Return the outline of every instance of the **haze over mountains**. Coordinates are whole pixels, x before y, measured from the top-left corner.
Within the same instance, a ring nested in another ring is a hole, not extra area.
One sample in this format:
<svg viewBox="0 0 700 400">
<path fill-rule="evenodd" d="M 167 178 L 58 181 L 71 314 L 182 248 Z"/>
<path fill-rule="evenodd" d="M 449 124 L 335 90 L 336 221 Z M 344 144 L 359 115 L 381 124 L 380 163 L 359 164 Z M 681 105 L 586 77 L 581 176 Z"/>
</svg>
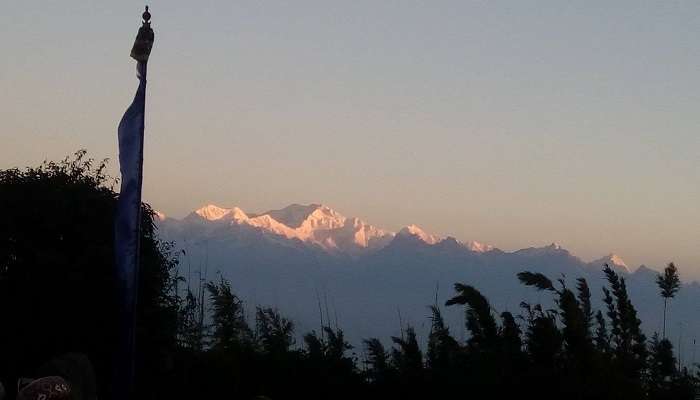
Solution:
<svg viewBox="0 0 700 400">
<path fill-rule="evenodd" d="M 237 207 L 227 208 L 207 204 L 179 221 L 159 214 L 159 231 L 162 238 L 173 242 L 184 251 L 180 272 L 194 282 L 201 274 L 212 280 L 219 273 L 229 279 L 237 293 L 252 307 L 256 304 L 277 306 L 296 322 L 300 332 L 319 329 L 320 321 L 338 323 L 356 345 L 362 338 L 377 337 L 386 340 L 392 335 L 400 335 L 401 328 L 411 323 L 425 337 L 427 333 L 428 304 L 442 303 L 453 294 L 452 285 L 459 281 L 475 286 L 489 298 L 496 312 L 507 310 L 518 313 L 520 301 L 550 303 L 549 295 L 524 287 L 517 282 L 516 273 L 525 270 L 543 272 L 553 279 L 564 277 L 569 282 L 581 276 L 589 280 L 597 306 L 601 306 L 602 265 L 607 263 L 627 279 L 632 298 L 648 333 L 660 330 L 660 312 L 662 304 L 654 281 L 656 272 L 644 266 L 631 270 L 618 255 L 611 254 L 591 262 L 585 262 L 557 244 L 506 252 L 485 243 L 437 237 L 411 224 L 394 233 L 356 218 L 349 218 L 326 206 L 319 204 L 302 205 L 294 204 L 282 209 L 249 214 Z M 668 327 L 671 335 L 683 334 L 687 348 L 700 328 L 695 321 L 700 301 L 700 285 L 693 283 L 684 285 L 676 299 L 671 302 Z M 463 329 L 463 309 L 449 308 L 445 313 L 455 333 Z"/>
</svg>

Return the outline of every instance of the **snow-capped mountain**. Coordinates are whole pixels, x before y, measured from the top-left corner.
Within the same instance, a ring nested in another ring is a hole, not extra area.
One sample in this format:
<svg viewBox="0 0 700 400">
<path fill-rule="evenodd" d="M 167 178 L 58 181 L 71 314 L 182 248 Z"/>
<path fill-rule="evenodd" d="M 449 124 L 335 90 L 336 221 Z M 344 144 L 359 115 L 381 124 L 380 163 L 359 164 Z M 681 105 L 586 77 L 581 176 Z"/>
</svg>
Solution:
<svg viewBox="0 0 700 400">
<path fill-rule="evenodd" d="M 605 282 L 601 269 L 606 263 L 626 279 L 633 302 L 638 307 L 647 332 L 652 333 L 658 328 L 660 300 L 655 282 L 657 271 L 644 267 L 631 271 L 619 256 L 611 254 L 591 262 L 583 261 L 557 243 L 509 252 L 484 244 L 431 234 L 415 225 L 409 225 L 395 233 L 372 225 L 358 218 L 346 217 L 329 207 L 319 204 L 302 205 L 294 204 L 284 208 L 257 213 L 244 211 L 240 208 L 208 205 L 194 211 L 182 219 L 171 219 L 158 212 L 156 222 L 162 239 L 175 242 L 175 250 L 181 250 L 181 263 L 187 279 L 212 279 L 218 272 L 230 280 L 234 289 L 247 303 L 277 306 L 294 320 L 301 332 L 317 329 L 319 292 L 328 296 L 328 308 L 332 309 L 351 340 L 359 346 L 361 339 L 373 336 L 386 337 L 399 335 L 401 326 L 397 316 L 399 310 L 403 322 L 411 324 L 425 335 L 427 312 L 426 304 L 434 304 L 437 295 L 440 304 L 451 295 L 454 283 L 459 282 L 474 285 L 488 297 L 495 309 L 517 312 L 520 301 L 551 303 L 551 295 L 522 286 L 517 279 L 517 273 L 525 270 L 543 273 L 553 279 L 566 279 L 573 288 L 577 277 L 587 278 L 598 309 L 603 308 L 601 287 Z M 695 322 L 694 314 L 700 294 L 700 286 L 690 284 L 683 287 L 674 301 L 670 318 Z M 444 314 L 455 330 L 463 325 L 463 309 L 449 308 Z M 689 323 L 685 329 L 700 333 L 700 323 Z"/>
<path fill-rule="evenodd" d="M 269 236 L 293 240 L 331 252 L 338 252 L 350 255 L 357 255 L 381 248 L 390 242 L 396 234 L 370 225 L 358 218 L 348 218 L 327 206 L 319 204 L 304 205 L 294 204 L 278 210 L 272 210 L 257 214 L 248 214 L 238 207 L 226 208 L 213 205 L 208 205 L 194 211 L 182 220 L 165 219 L 160 213 L 159 217 L 166 230 L 187 230 L 194 225 L 201 229 L 209 230 L 209 234 L 215 233 L 221 238 L 225 238 L 227 234 L 240 233 L 240 228 L 247 228 Z M 232 229 L 226 230 L 226 225 Z"/>
<path fill-rule="evenodd" d="M 175 230 L 189 230 L 194 226 L 201 229 L 209 228 L 211 234 L 213 230 L 220 236 L 232 233 L 235 229 L 226 232 L 222 227 L 227 225 L 233 228 L 243 227 L 257 229 L 261 233 L 291 240 L 297 240 L 305 244 L 323 249 L 329 252 L 338 252 L 353 256 L 370 253 L 387 246 L 396 235 L 414 237 L 427 244 L 434 245 L 446 239 L 426 232 L 414 224 L 406 226 L 396 233 L 371 225 L 356 217 L 348 218 L 329 207 L 321 204 L 313 204 L 307 205 L 293 204 L 284 208 L 260 213 L 248 213 L 237 207 L 228 208 L 210 204 L 197 209 L 181 220 L 169 219 L 162 213 L 156 211 L 162 229 L 171 233 Z M 460 242 L 464 248 L 474 252 L 486 252 L 494 250 L 493 246 L 474 241 Z"/>
<path fill-rule="evenodd" d="M 603 265 L 607 264 L 614 270 L 619 273 L 630 273 L 631 271 L 619 255 L 611 254 L 591 262 L 587 264 L 591 269 L 596 270 L 602 269 Z"/>
<path fill-rule="evenodd" d="M 419 227 L 413 224 L 410 225 L 403 228 L 399 231 L 398 235 L 405 236 L 411 236 L 415 237 L 428 244 L 433 245 L 439 242 L 441 240 L 438 237 L 427 233 Z"/>
<path fill-rule="evenodd" d="M 428 233 L 415 224 L 407 225 L 396 233 L 371 225 L 356 217 L 348 218 L 337 211 L 322 204 L 311 204 L 307 205 L 293 204 L 283 208 L 259 213 L 248 213 L 237 207 L 228 208 L 210 204 L 193 211 L 182 220 L 167 218 L 162 212 L 156 212 L 162 230 L 168 235 L 172 235 L 173 231 L 189 231 L 196 227 L 201 233 L 207 232 L 208 236 L 215 235 L 220 239 L 225 239 L 227 235 L 241 234 L 240 228 L 247 228 L 249 232 L 260 234 L 271 240 L 287 239 L 293 244 L 300 243 L 332 253 L 339 253 L 355 256 L 369 254 L 385 247 L 395 238 L 414 238 L 428 245 L 436 245 L 446 240 L 455 241 L 468 251 L 478 253 L 487 253 L 498 249 L 491 245 L 472 240 L 462 241 L 452 238 L 445 238 Z M 534 257 L 556 254 L 571 257 L 575 257 L 556 243 L 541 247 L 535 247 L 519 250 L 513 253 L 525 257 Z M 630 273 L 629 269 L 622 259 L 613 253 L 585 265 L 594 270 L 600 270 L 604 264 L 608 264 L 620 273 Z"/>
<path fill-rule="evenodd" d="M 487 252 L 491 251 L 495 249 L 495 247 L 491 245 L 482 243 L 477 241 L 469 241 L 461 243 L 465 246 L 465 247 L 474 252 Z"/>
</svg>

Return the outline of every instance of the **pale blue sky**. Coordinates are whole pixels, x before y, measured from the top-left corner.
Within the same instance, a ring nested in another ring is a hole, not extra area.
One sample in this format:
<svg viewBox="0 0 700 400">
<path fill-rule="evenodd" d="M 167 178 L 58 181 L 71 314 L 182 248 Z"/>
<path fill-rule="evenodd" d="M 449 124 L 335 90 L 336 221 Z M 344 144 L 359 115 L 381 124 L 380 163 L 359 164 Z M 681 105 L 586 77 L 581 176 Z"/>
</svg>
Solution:
<svg viewBox="0 0 700 400">
<path fill-rule="evenodd" d="M 155 1 L 150 2 L 156 38 L 149 73 L 144 197 L 157 208 L 177 217 L 209 201 L 257 212 L 296 203 L 320 202 L 392 230 L 413 222 L 434 233 L 484 241 L 508 250 L 556 241 L 586 260 L 617 252 L 632 266 L 644 263 L 657 267 L 674 259 L 687 276 L 700 277 L 700 44 L 700 2 L 422 1 Z M 128 56 L 144 3 L 65 1 L 5 2 L 0 13 L 0 168 L 31 165 L 87 148 L 93 157 L 116 159 L 116 125 L 136 89 L 135 66 Z"/>
</svg>

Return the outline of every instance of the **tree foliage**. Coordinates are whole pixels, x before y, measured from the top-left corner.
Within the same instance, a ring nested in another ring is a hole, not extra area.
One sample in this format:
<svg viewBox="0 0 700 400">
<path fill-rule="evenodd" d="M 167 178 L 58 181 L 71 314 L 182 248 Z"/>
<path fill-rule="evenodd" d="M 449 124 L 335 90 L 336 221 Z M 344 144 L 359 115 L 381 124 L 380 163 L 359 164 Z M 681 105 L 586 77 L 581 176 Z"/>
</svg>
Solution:
<svg viewBox="0 0 700 400">
<path fill-rule="evenodd" d="M 231 290 L 230 282 L 221 277 L 219 282 L 208 282 L 205 287 L 209 293 L 211 308 L 211 316 L 213 332 L 211 336 L 211 343 L 213 347 L 226 351 L 239 349 L 252 341 L 252 333 L 246 321 L 245 316 L 243 303 Z M 266 324 L 264 328 L 269 327 Z M 266 319 L 263 324 L 268 321 Z"/>
<path fill-rule="evenodd" d="M 666 322 L 667 304 L 669 299 L 673 298 L 680 288 L 680 280 L 677 268 L 672 261 L 664 270 L 663 275 L 658 274 L 656 282 L 659 287 L 661 296 L 664 300 L 663 317 L 663 329 L 662 333 L 664 339 L 666 336 Z"/>
<path fill-rule="evenodd" d="M 81 151 L 59 162 L 45 162 L 36 168 L 0 170 L 0 208 L 4 212 L 0 227 L 0 315 L 2 319 L 0 334 L 0 380 L 13 383 L 19 376 L 34 376 L 43 363 L 67 353 L 84 353 L 94 366 L 101 398 L 109 398 L 117 328 L 116 323 L 117 307 L 113 245 L 113 219 L 117 196 L 112 189 L 115 181 L 106 174 L 106 161 L 96 162 Z M 179 300 L 173 289 L 177 261 L 172 254 L 170 245 L 157 240 L 151 208 L 143 204 L 141 237 L 140 280 L 137 317 L 137 384 L 141 393 L 150 393 L 167 378 L 169 364 L 176 349 L 177 311 Z"/>
<path fill-rule="evenodd" d="M 661 292 L 661 296 L 666 299 L 673 298 L 680 288 L 680 280 L 677 268 L 672 261 L 664 270 L 662 275 L 660 274 L 657 278 L 657 284 L 659 287 Z"/>
</svg>

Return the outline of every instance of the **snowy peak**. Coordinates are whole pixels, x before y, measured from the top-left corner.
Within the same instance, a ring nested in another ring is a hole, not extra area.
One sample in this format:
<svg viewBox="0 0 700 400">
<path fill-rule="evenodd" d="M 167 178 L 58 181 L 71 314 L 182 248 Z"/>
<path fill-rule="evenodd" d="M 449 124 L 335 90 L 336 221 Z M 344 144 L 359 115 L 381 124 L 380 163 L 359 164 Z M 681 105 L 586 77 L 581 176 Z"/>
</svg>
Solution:
<svg viewBox="0 0 700 400">
<path fill-rule="evenodd" d="M 198 209 L 194 213 L 205 219 L 209 221 L 218 220 L 222 218 L 231 211 L 229 209 L 223 208 L 210 204 Z"/>
<path fill-rule="evenodd" d="M 329 207 L 319 204 L 302 205 L 296 204 L 277 210 L 272 210 L 259 214 L 247 214 L 238 207 L 226 208 L 210 204 L 196 210 L 183 220 L 193 223 L 207 225 L 211 223 L 217 223 L 211 227 L 221 226 L 221 222 L 237 226 L 247 226 L 265 233 L 289 239 L 297 239 L 310 245 L 320 247 L 328 251 L 346 253 L 352 255 L 359 255 L 366 251 L 381 248 L 393 238 L 394 234 L 370 225 L 357 218 L 347 218 Z"/>
<path fill-rule="evenodd" d="M 226 239 L 228 234 L 235 239 L 254 232 L 253 240 L 258 240 L 259 234 L 274 241 L 291 245 L 305 245 L 331 253 L 353 256 L 360 256 L 385 248 L 396 238 L 410 239 L 406 243 L 413 245 L 420 242 L 429 245 L 443 244 L 442 250 L 447 249 L 477 253 L 488 253 L 497 249 L 493 246 L 475 241 L 460 241 L 454 238 L 444 238 L 428 233 L 415 224 L 404 227 L 397 233 L 375 227 L 356 217 L 346 217 L 333 209 L 322 204 L 295 204 L 258 214 L 245 212 L 237 207 L 228 208 L 209 204 L 194 211 L 180 221 L 167 217 L 162 213 L 156 212 L 156 220 L 171 229 L 186 229 L 193 226 L 199 234 L 211 235 L 219 239 Z M 509 254 L 531 258 L 554 257 L 558 260 L 569 258 L 592 270 L 600 271 L 606 263 L 617 272 L 630 275 L 630 270 L 620 256 L 611 254 L 589 263 L 582 262 L 557 243 L 541 247 L 532 247 L 515 251 Z"/>
<path fill-rule="evenodd" d="M 344 225 L 336 230 L 336 240 L 339 245 L 352 253 L 352 249 L 358 249 L 377 250 L 387 245 L 392 240 L 395 235 L 394 233 L 378 228 L 366 223 L 358 218 L 349 218 L 344 221 Z"/>
<path fill-rule="evenodd" d="M 331 230 L 341 228 L 345 225 L 346 219 L 343 215 L 328 207 L 324 206 L 320 206 L 312 211 L 301 224 L 300 228 L 308 232 L 315 231 L 320 229 L 327 230 Z"/>
<path fill-rule="evenodd" d="M 224 208 L 214 205 L 209 204 L 197 210 L 192 213 L 198 216 L 207 221 L 215 221 L 227 219 L 242 220 L 247 220 L 248 216 L 241 209 L 237 207 L 231 208 Z"/>
<path fill-rule="evenodd" d="M 210 204 L 193 211 L 184 221 L 206 226 L 210 223 L 217 223 L 212 228 L 223 223 L 238 226 L 247 226 L 266 233 L 289 239 L 296 239 L 313 246 L 319 247 L 327 251 L 345 253 L 353 256 L 380 249 L 386 246 L 397 236 L 414 238 L 431 246 L 440 242 L 442 238 L 428 233 L 416 225 L 405 226 L 398 234 L 371 225 L 356 217 L 348 218 L 331 208 L 321 204 L 312 204 L 306 205 L 296 204 L 258 214 L 248 213 L 237 207 L 227 208 Z M 454 239 L 456 244 L 473 252 L 490 252 L 495 247 L 474 241 L 461 242 Z"/>
<path fill-rule="evenodd" d="M 397 235 L 402 236 L 417 237 L 422 241 L 428 244 L 432 245 L 437 243 L 441 240 L 438 237 L 427 233 L 416 225 L 412 224 L 401 229 Z"/>
<path fill-rule="evenodd" d="M 592 262 L 588 263 L 588 266 L 595 269 L 602 269 L 605 264 L 609 265 L 615 272 L 631 273 L 628 267 L 622 259 L 622 258 L 615 254 L 611 254 L 608 255 Z"/>
<path fill-rule="evenodd" d="M 611 254 L 607 257 L 610 261 L 610 263 L 616 266 L 625 267 L 623 268 L 628 268 L 624 261 L 623 262 L 622 258 L 617 255 L 613 254 Z"/>
<path fill-rule="evenodd" d="M 299 236 L 295 230 L 281 223 L 270 216 L 266 214 L 265 215 L 261 215 L 245 220 L 241 220 L 239 221 L 251 226 L 276 235 L 283 236 L 289 239 L 299 238 Z"/>
<path fill-rule="evenodd" d="M 342 228 L 345 224 L 346 218 L 342 215 L 329 207 L 319 204 L 302 205 L 298 204 L 293 204 L 280 210 L 272 210 L 259 214 L 252 214 L 252 220 L 259 220 L 265 224 L 272 224 L 272 220 L 294 232 L 297 237 L 303 240 L 309 239 L 314 237 L 317 231 L 326 230 L 332 230 Z"/>
<path fill-rule="evenodd" d="M 482 253 L 487 252 L 494 250 L 494 246 L 482 243 L 475 241 L 469 241 L 467 242 L 463 242 L 464 247 L 465 247 L 474 252 Z"/>
<path fill-rule="evenodd" d="M 327 206 L 319 205 L 310 213 L 306 217 L 296 230 L 297 234 L 301 239 L 315 244 L 327 250 L 343 252 L 352 255 L 358 255 L 369 250 L 374 250 L 384 245 L 393 237 L 393 233 L 382 230 L 366 223 L 358 218 L 348 218 Z"/>
</svg>

